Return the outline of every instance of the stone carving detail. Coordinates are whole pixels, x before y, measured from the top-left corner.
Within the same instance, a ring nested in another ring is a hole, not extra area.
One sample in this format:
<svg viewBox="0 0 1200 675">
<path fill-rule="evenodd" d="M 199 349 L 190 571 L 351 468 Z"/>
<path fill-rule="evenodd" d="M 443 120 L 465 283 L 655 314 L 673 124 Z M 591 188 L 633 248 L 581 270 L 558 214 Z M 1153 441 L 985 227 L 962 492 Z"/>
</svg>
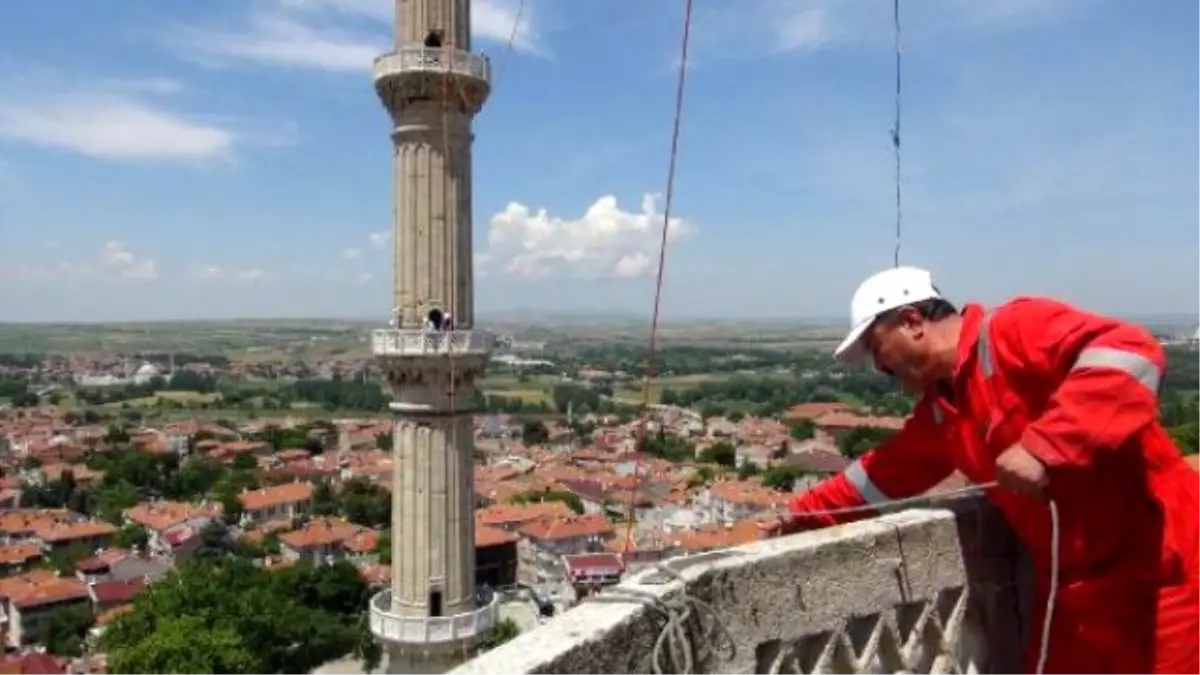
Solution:
<svg viewBox="0 0 1200 675">
<path fill-rule="evenodd" d="M 850 618 L 841 629 L 808 636 L 790 645 L 781 645 L 778 640 L 760 644 L 756 650 L 757 673 L 979 673 L 979 655 L 964 647 L 968 643 L 970 594 L 964 586 L 941 590 L 934 599 L 897 605 L 892 612 Z"/>
</svg>

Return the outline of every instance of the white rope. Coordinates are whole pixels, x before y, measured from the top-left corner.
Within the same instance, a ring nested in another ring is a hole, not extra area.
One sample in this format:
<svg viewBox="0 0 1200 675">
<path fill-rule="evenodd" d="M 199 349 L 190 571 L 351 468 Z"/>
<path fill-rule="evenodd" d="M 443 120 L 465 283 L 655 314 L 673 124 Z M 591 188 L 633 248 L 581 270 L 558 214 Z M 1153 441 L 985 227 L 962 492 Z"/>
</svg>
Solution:
<svg viewBox="0 0 1200 675">
<path fill-rule="evenodd" d="M 677 594 L 669 598 L 662 598 L 648 591 L 632 588 L 617 586 L 606 589 L 591 600 L 597 602 L 626 602 L 632 600 L 654 609 L 666 616 L 666 622 L 660 631 L 653 648 L 651 664 L 655 675 L 663 675 L 670 673 L 681 675 L 691 675 L 696 664 L 697 654 L 688 630 L 688 622 L 694 615 L 707 614 L 712 620 L 703 637 L 704 643 L 715 647 L 716 639 L 722 636 L 732 652 L 736 647 L 731 634 L 718 613 L 710 604 L 687 593 L 686 586 Z M 683 581 L 682 575 L 661 563 L 653 566 L 654 570 L 660 572 L 674 580 Z M 664 656 L 669 659 L 664 664 Z"/>
<path fill-rule="evenodd" d="M 1053 614 L 1055 607 L 1059 581 L 1060 530 L 1059 513 L 1055 500 L 1049 500 L 1049 508 L 1051 523 L 1051 563 L 1049 588 L 1043 621 L 1039 654 L 1036 671 L 1038 675 L 1044 674 L 1049 651 L 1049 645 Z"/>
</svg>

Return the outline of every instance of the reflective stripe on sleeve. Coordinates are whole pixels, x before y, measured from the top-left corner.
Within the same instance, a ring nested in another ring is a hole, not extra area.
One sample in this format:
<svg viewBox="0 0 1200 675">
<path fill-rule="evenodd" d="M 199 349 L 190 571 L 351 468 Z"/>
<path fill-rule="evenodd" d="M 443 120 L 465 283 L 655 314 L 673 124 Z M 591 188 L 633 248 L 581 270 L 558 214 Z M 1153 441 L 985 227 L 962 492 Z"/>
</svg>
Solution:
<svg viewBox="0 0 1200 675">
<path fill-rule="evenodd" d="M 1129 375 L 1156 395 L 1160 385 L 1161 376 L 1157 366 L 1149 359 L 1135 352 L 1120 349 L 1104 347 L 1091 347 L 1081 351 L 1071 370 L 1087 368 L 1105 368 L 1118 370 Z"/>
<path fill-rule="evenodd" d="M 874 484 L 868 476 L 860 460 L 856 460 L 844 470 L 844 476 L 855 488 L 864 501 L 868 504 L 876 506 L 890 501 L 888 497 Z"/>
<path fill-rule="evenodd" d="M 991 377 L 994 372 L 994 359 L 990 345 L 989 328 L 990 327 L 991 313 L 985 315 L 981 321 L 977 341 L 977 360 L 982 373 L 985 378 Z"/>
</svg>

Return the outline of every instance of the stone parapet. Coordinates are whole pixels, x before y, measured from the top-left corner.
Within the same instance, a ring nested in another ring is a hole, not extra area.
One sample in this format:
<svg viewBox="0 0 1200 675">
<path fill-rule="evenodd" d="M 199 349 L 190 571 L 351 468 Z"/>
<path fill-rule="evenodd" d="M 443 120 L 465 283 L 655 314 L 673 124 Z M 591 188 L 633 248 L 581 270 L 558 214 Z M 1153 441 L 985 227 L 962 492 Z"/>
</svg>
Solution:
<svg viewBox="0 0 1200 675">
<path fill-rule="evenodd" d="M 451 671 L 455 673 L 652 673 L 711 673 L 1022 672 L 1025 637 L 1028 631 L 1028 567 L 1013 535 L 997 512 L 976 498 L 956 502 L 948 508 L 910 510 L 856 523 L 673 560 L 639 574 L 540 627 Z"/>
</svg>

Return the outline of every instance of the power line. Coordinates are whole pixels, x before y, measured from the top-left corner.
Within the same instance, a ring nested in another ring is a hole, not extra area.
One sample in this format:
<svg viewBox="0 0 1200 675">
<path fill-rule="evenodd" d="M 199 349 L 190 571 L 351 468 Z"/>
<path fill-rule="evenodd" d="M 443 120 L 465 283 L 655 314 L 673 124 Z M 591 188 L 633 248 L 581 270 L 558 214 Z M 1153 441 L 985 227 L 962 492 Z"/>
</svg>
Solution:
<svg viewBox="0 0 1200 675">
<path fill-rule="evenodd" d="M 893 0 L 893 41 L 895 60 L 894 125 L 891 131 L 895 168 L 895 229 L 894 266 L 899 266 L 902 241 L 902 191 L 901 136 L 902 53 L 901 40 L 900 0 Z"/>
</svg>

